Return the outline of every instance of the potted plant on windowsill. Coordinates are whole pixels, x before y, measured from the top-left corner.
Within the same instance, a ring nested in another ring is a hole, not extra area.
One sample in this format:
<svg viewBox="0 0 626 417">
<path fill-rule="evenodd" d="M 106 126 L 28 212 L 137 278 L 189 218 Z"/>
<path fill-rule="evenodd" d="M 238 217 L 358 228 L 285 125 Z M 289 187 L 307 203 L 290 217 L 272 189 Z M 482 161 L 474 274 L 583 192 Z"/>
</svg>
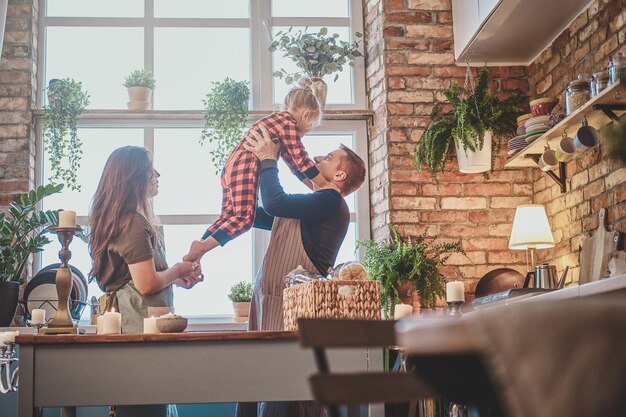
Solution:
<svg viewBox="0 0 626 417">
<path fill-rule="evenodd" d="M 526 99 L 523 93 L 517 91 L 504 100 L 499 100 L 488 87 L 489 80 L 487 70 L 483 69 L 480 73 L 478 83 L 472 91 L 455 83 L 444 93 L 448 102 L 452 107 L 452 112 L 439 114 L 440 106 L 435 106 L 430 124 L 424 132 L 416 149 L 415 160 L 416 168 L 421 170 L 425 164 L 435 180 L 438 171 L 443 171 L 447 160 L 453 158 L 453 148 L 456 152 L 460 171 L 464 173 L 475 173 L 491 171 L 494 156 L 498 156 L 500 140 L 504 136 L 516 134 L 516 117 L 523 113 L 521 105 Z"/>
<path fill-rule="evenodd" d="M 151 72 L 143 69 L 139 69 L 131 72 L 125 79 L 124 86 L 128 89 L 129 101 L 127 104 L 128 109 L 142 111 L 151 109 L 152 105 L 152 93 L 156 85 L 156 82 Z"/>
<path fill-rule="evenodd" d="M 279 50 L 284 53 L 283 56 L 291 59 L 301 71 L 293 73 L 289 73 L 282 68 L 274 72 L 274 76 L 285 80 L 288 85 L 299 80 L 304 76 L 311 78 L 312 83 L 311 87 L 315 92 L 323 107 L 325 106 L 327 90 L 327 86 L 323 79 L 325 75 L 343 71 L 343 66 L 347 64 L 352 67 L 356 58 L 362 56 L 359 50 L 359 41 L 351 42 L 339 40 L 339 34 L 328 35 L 328 28 L 322 27 L 318 33 L 310 33 L 300 30 L 296 32 L 291 28 L 285 32 L 281 31 L 277 33 L 278 40 L 274 40 L 269 47 L 270 53 Z M 361 38 L 363 34 L 356 32 L 354 37 Z M 334 82 L 338 79 L 339 74 L 335 74 Z"/>
<path fill-rule="evenodd" d="M 89 95 L 82 90 L 82 84 L 72 79 L 51 79 L 48 88 L 48 103 L 44 108 L 45 123 L 43 129 L 45 151 L 48 153 L 52 172 L 51 181 L 61 181 L 74 190 L 80 190 L 80 186 L 77 181 L 77 173 L 80 167 L 82 151 L 82 144 L 77 133 L 78 118 L 89 104 Z"/>
<path fill-rule="evenodd" d="M 243 322 L 248 320 L 250 307 L 250 303 L 252 296 L 252 283 L 244 281 L 241 281 L 231 287 L 228 297 L 233 304 L 234 312 L 234 320 L 238 322 Z"/>
<path fill-rule="evenodd" d="M 201 138 L 200 143 L 207 142 L 214 145 L 209 151 L 217 176 L 220 173 L 228 157 L 235 147 L 241 140 L 247 124 L 248 109 L 250 94 L 248 81 L 236 81 L 227 77 L 223 82 L 213 82 L 211 90 L 207 93 L 206 98 L 203 102 L 205 110 L 204 118 L 205 123 Z"/>
<path fill-rule="evenodd" d="M 445 279 L 440 270 L 452 253 L 464 253 L 460 241 L 435 243 L 433 238 L 428 237 L 424 234 L 416 237 L 403 238 L 395 228 L 391 227 L 389 239 L 377 242 L 373 240 L 361 241 L 357 243 L 357 248 L 364 247 L 364 263 L 368 271 L 370 279 L 375 279 L 381 281 L 381 302 L 386 319 L 392 316 L 394 307 L 403 297 L 405 293 L 411 293 L 413 289 L 417 291 L 421 307 L 434 308 L 438 298 L 445 294 Z"/>
<path fill-rule="evenodd" d="M 58 192 L 63 188 L 64 184 L 41 186 L 20 197 L 20 201 L 12 203 L 7 212 L 0 212 L 0 327 L 9 326 L 14 316 L 18 300 L 19 286 L 23 280 L 25 267 L 31 254 L 41 252 L 44 246 L 51 242 L 45 234 L 58 223 L 58 210 L 39 211 L 35 207 L 42 199 Z"/>
</svg>

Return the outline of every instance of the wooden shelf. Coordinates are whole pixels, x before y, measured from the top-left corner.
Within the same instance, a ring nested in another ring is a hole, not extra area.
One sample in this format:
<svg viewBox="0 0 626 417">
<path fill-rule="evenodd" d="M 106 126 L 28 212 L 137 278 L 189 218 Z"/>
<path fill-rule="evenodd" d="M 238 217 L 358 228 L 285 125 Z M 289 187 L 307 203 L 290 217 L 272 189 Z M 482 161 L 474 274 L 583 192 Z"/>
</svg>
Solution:
<svg viewBox="0 0 626 417">
<path fill-rule="evenodd" d="M 597 96 L 590 100 L 582 107 L 564 119 L 550 130 L 534 141 L 522 150 L 510 158 L 505 164 L 505 168 L 514 168 L 537 167 L 537 164 L 531 156 L 543 153 L 546 144 L 549 144 L 552 149 L 555 149 L 558 142 L 562 136 L 564 129 L 568 136 L 573 138 L 581 125 L 584 118 L 586 118 L 589 125 L 594 127 L 599 130 L 610 122 L 611 118 L 602 111 L 598 109 L 594 109 L 594 106 L 611 105 L 626 105 L 626 80 L 622 80 L 613 84 L 604 90 Z M 617 115 L 623 114 L 624 110 L 616 110 Z"/>
</svg>

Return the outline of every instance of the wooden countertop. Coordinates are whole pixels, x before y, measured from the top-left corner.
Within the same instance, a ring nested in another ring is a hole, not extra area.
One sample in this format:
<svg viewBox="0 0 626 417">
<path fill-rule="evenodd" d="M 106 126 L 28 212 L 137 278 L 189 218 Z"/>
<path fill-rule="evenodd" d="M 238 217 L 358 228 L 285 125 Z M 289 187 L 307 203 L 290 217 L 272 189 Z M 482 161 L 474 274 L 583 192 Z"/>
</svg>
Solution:
<svg viewBox="0 0 626 417">
<path fill-rule="evenodd" d="M 125 343 L 160 342 L 181 342 L 204 341 L 255 340 L 295 340 L 298 336 L 298 332 L 274 331 L 247 331 L 243 332 L 192 332 L 176 333 L 154 334 L 133 334 L 111 335 L 31 335 L 17 336 L 16 343 L 21 345 L 80 344 Z"/>
</svg>

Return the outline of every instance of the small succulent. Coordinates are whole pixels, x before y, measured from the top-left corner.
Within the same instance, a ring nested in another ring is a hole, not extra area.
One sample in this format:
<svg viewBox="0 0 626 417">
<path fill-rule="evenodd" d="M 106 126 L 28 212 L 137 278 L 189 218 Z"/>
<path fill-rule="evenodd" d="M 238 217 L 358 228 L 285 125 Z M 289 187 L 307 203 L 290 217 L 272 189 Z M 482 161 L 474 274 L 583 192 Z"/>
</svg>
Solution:
<svg viewBox="0 0 626 417">
<path fill-rule="evenodd" d="M 139 69 L 131 72 L 125 79 L 124 86 L 128 88 L 133 87 L 146 87 L 152 89 L 154 89 L 156 85 L 156 82 L 153 75 L 151 71 L 148 71 L 143 69 Z"/>
</svg>

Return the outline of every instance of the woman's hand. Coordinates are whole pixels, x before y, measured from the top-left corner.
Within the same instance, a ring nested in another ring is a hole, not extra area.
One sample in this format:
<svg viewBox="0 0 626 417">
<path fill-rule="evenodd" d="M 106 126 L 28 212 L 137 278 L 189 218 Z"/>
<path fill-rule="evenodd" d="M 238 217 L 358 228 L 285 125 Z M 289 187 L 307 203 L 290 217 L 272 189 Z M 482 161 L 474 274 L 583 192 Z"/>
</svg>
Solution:
<svg viewBox="0 0 626 417">
<path fill-rule="evenodd" d="M 278 158 L 279 145 L 272 141 L 268 132 L 263 126 L 259 126 L 261 133 L 254 131 L 250 131 L 246 137 L 246 141 L 243 145 L 245 149 L 255 154 L 260 161 L 268 159 L 277 160 Z"/>
<path fill-rule="evenodd" d="M 182 287 L 187 289 L 191 288 L 200 282 L 204 281 L 204 276 L 199 262 L 181 262 L 175 265 L 178 271 L 178 278 L 174 282 L 174 284 Z"/>
</svg>

